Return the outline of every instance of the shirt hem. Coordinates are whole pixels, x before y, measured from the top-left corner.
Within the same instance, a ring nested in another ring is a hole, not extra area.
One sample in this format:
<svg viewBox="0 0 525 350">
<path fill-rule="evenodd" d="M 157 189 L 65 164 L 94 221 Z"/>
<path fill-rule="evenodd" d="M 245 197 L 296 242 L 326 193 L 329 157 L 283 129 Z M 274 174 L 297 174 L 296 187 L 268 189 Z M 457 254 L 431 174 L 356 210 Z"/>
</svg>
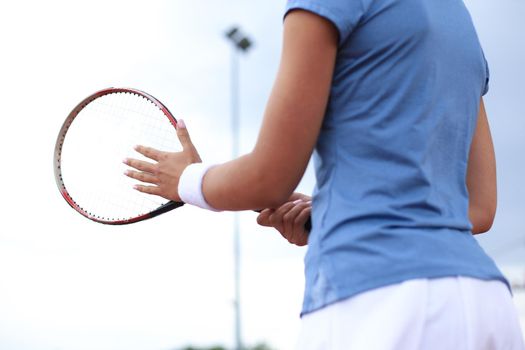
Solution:
<svg viewBox="0 0 525 350">
<path fill-rule="evenodd" d="M 303 307 L 299 317 L 314 312 L 334 303 L 350 298 L 359 294 L 379 288 L 404 282 L 409 280 L 420 279 L 431 279 L 451 277 L 469 277 L 487 281 L 496 280 L 504 283 L 509 290 L 510 293 L 512 293 L 511 287 L 506 278 L 502 275 L 484 274 L 484 273 L 469 271 L 465 271 L 463 272 L 441 272 L 421 274 L 415 274 L 400 276 L 387 280 L 383 279 L 381 283 L 377 283 L 377 281 L 370 283 L 363 283 L 360 288 L 347 291 L 347 292 L 338 294 L 333 298 L 327 299 L 317 303 L 306 303 Z M 344 289 L 345 285 L 333 289 Z"/>
</svg>

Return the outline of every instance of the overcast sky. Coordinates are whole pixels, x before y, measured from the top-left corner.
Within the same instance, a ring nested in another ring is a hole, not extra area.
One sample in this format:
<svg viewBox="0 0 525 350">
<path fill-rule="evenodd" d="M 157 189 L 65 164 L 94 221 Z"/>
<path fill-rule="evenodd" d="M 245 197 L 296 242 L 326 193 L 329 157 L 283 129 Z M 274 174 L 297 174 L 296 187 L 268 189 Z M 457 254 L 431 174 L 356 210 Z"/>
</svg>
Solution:
<svg viewBox="0 0 525 350">
<path fill-rule="evenodd" d="M 0 99 L 2 166 L 2 225 L 0 229 L 0 349 L 16 350 L 168 350 L 188 344 L 233 344 L 233 253 L 232 216 L 227 213 L 212 213 L 187 207 L 146 222 L 124 227 L 109 227 L 89 222 L 69 208 L 58 193 L 53 176 L 52 161 L 55 138 L 66 115 L 84 96 L 107 86 L 132 86 L 149 92 L 165 103 L 176 116 L 184 118 L 203 159 L 214 163 L 230 159 L 230 48 L 223 35 L 232 24 L 238 24 L 255 40 L 255 47 L 241 61 L 241 143 L 243 152 L 248 152 L 254 143 L 279 60 L 284 1 L 107 1 L 55 1 L 3 2 L 0 6 Z M 523 111 L 525 71 L 525 1 L 468 1 L 469 6 L 491 69 L 491 89 L 485 100 L 496 148 L 498 164 L 499 202 L 497 219 L 491 232 L 479 238 L 484 247 L 504 269 L 519 277 L 525 267 L 525 236 L 522 221 L 525 211 L 525 162 L 525 120 Z M 256 226 L 254 213 L 241 214 L 242 250 L 243 335 L 247 344 L 265 341 L 279 349 L 292 349 L 297 334 L 303 286 L 302 259 L 306 249 L 290 246 L 274 231 Z M 310 168 L 299 188 L 308 194 L 314 185 Z"/>
</svg>

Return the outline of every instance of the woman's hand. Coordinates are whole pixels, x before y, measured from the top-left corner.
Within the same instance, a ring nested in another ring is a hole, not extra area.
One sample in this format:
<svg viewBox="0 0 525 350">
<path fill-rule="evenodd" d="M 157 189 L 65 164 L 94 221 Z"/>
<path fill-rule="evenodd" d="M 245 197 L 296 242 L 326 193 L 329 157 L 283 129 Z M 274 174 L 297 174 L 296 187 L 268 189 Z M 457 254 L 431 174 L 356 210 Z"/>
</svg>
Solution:
<svg viewBox="0 0 525 350">
<path fill-rule="evenodd" d="M 269 227 L 273 227 L 279 231 L 283 237 L 291 243 L 300 246 L 307 245 L 309 232 L 305 230 L 305 225 L 311 214 L 311 197 L 298 193 L 294 193 L 285 204 L 276 209 L 264 209 L 257 218 L 258 224 Z"/>
<path fill-rule="evenodd" d="M 125 175 L 129 177 L 151 185 L 137 185 L 133 187 L 141 192 L 160 196 L 169 200 L 177 201 L 181 201 L 178 192 L 178 185 L 180 177 L 183 171 L 189 164 L 202 162 L 200 156 L 192 143 L 187 129 L 183 121 L 179 120 L 177 124 L 177 135 L 181 143 L 183 150 L 180 152 L 165 152 L 140 145 L 135 147 L 135 151 L 156 162 L 151 162 L 128 158 L 123 162 L 136 170 L 126 170 Z"/>
</svg>

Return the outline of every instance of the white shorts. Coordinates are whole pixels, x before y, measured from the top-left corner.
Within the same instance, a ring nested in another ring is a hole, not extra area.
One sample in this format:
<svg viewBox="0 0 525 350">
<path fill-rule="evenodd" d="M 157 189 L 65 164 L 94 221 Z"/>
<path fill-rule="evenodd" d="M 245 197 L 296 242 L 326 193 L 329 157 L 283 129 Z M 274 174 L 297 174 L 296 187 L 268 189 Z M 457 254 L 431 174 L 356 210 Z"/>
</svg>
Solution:
<svg viewBox="0 0 525 350">
<path fill-rule="evenodd" d="M 303 316 L 301 330 L 297 350 L 468 350 L 525 350 L 517 312 L 507 287 L 500 281 L 487 281 L 464 277 L 451 277 L 435 279 L 416 279 L 366 292 L 328 306 L 315 312 Z"/>
</svg>

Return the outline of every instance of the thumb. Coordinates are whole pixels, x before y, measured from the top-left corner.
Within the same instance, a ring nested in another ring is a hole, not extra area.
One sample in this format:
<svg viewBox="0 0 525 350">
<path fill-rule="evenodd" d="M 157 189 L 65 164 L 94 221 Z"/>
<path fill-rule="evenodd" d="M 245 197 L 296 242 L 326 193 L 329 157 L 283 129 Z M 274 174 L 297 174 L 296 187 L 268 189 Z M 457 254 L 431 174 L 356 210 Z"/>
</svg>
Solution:
<svg viewBox="0 0 525 350">
<path fill-rule="evenodd" d="M 189 148 L 193 148 L 193 145 L 189 134 L 185 124 L 183 120 L 179 119 L 177 122 L 176 130 L 179 141 L 180 141 L 183 148 L 185 150 Z"/>
<path fill-rule="evenodd" d="M 271 215 L 273 211 L 272 209 L 265 209 L 261 211 L 257 218 L 257 223 L 262 226 L 266 226 L 271 227 L 269 220 L 270 213 Z"/>
</svg>

